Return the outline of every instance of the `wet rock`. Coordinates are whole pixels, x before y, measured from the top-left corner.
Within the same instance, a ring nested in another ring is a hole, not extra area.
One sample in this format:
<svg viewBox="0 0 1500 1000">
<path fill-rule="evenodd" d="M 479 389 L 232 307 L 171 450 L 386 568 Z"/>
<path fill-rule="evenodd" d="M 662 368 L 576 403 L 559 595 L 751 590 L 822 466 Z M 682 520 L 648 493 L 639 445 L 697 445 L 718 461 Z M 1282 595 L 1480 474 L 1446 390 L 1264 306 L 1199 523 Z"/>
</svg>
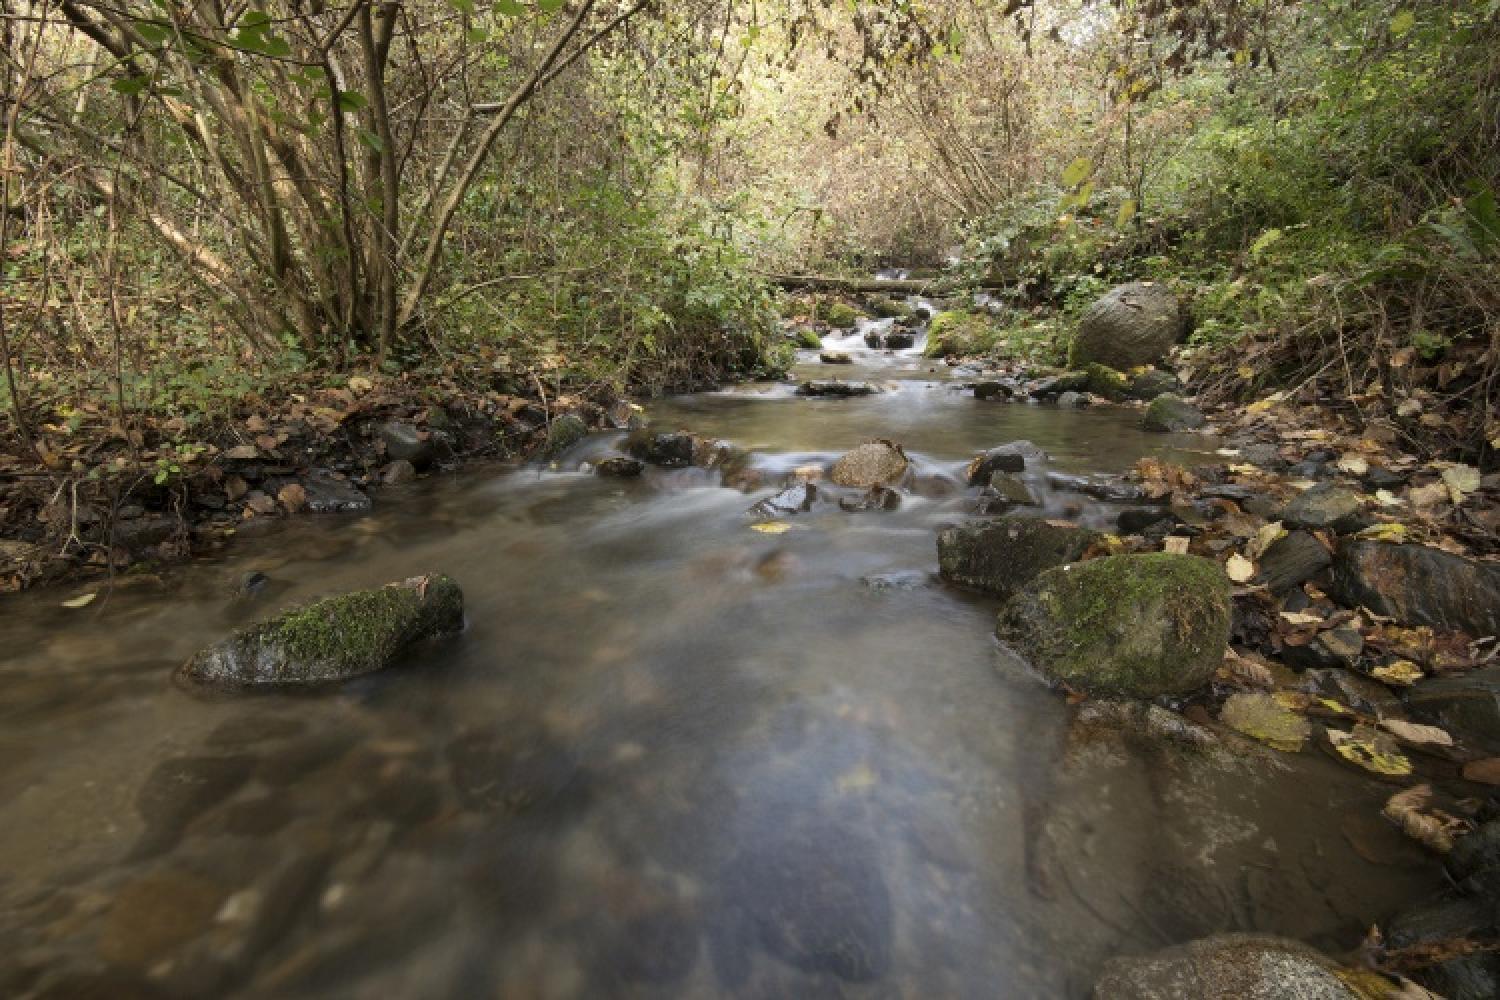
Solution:
<svg viewBox="0 0 1500 1000">
<path fill-rule="evenodd" d="M 606 419 L 609 425 L 615 429 L 635 431 L 644 428 L 646 424 L 642 410 L 639 406 L 624 399 L 617 399 L 610 406 L 606 412 Z"/>
<path fill-rule="evenodd" d="M 1131 398 L 1150 402 L 1161 395 L 1169 393 L 1180 394 L 1183 387 L 1181 382 L 1176 376 L 1158 369 L 1152 368 L 1140 372 L 1131 377 L 1126 388 L 1126 394 Z"/>
<path fill-rule="evenodd" d="M 456 632 L 463 627 L 463 596 L 456 583 L 446 576 L 435 574 L 411 579 L 374 590 L 358 591 L 312 603 L 236 632 L 229 638 L 196 654 L 181 670 L 184 677 L 193 681 L 238 686 L 294 686 L 330 683 L 389 667 L 406 647 L 421 639 Z"/>
<path fill-rule="evenodd" d="M 549 425 L 543 455 L 552 460 L 588 435 L 588 425 L 578 414 L 567 413 L 554 418 Z"/>
<path fill-rule="evenodd" d="M 1282 594 L 1319 575 L 1332 564 L 1332 556 L 1324 545 L 1308 531 L 1297 530 L 1289 532 L 1272 543 L 1261 556 L 1257 582 L 1265 584 L 1274 594 Z"/>
<path fill-rule="evenodd" d="M 747 513 L 759 518 L 774 518 L 810 511 L 818 498 L 818 490 L 814 482 L 795 483 L 779 493 L 761 500 L 751 507 Z"/>
<path fill-rule="evenodd" d="M 622 456 L 616 456 L 602 459 L 595 467 L 596 475 L 611 478 L 632 478 L 640 476 L 644 470 L 644 463 L 638 459 Z"/>
<path fill-rule="evenodd" d="M 647 427 L 633 433 L 627 441 L 626 449 L 631 456 L 648 464 L 666 467 L 686 467 L 693 464 L 695 437 L 686 431 L 664 432 L 653 432 Z"/>
<path fill-rule="evenodd" d="M 1137 282 L 1114 287 L 1082 313 L 1070 353 L 1071 363 L 1079 366 L 1094 362 L 1125 370 L 1155 363 L 1165 357 L 1185 331 L 1184 317 L 1176 297 L 1162 285 L 1148 282 Z"/>
<path fill-rule="evenodd" d="M 1347 669 L 1333 668 L 1329 669 L 1309 669 L 1302 674 L 1299 685 L 1301 690 L 1333 699 L 1363 714 L 1379 718 L 1400 718 L 1404 713 L 1401 703 L 1383 684 Z"/>
<path fill-rule="evenodd" d="M 830 479 L 836 485 L 863 489 L 897 482 L 905 476 L 909 468 L 909 462 L 899 444 L 885 439 L 866 441 L 840 457 L 834 464 L 830 473 Z"/>
<path fill-rule="evenodd" d="M 386 421 L 376 427 L 378 437 L 384 445 L 387 458 L 392 461 L 406 461 L 419 471 L 430 466 L 437 457 L 437 443 L 429 433 L 424 433 L 412 424 L 399 421 Z"/>
<path fill-rule="evenodd" d="M 1181 522 L 1177 515 L 1163 508 L 1142 508 L 1122 511 L 1117 518 L 1117 527 L 1120 533 L 1127 535 L 1144 534 L 1157 526 L 1162 526 L 1164 534 Z"/>
<path fill-rule="evenodd" d="M 1084 372 L 1087 377 L 1086 391 L 1107 400 L 1116 401 L 1125 398 L 1128 380 L 1123 373 L 1107 365 L 1096 363 L 1090 363 L 1084 366 Z"/>
<path fill-rule="evenodd" d="M 512 813 L 519 813 L 570 800 L 582 792 L 582 777 L 578 760 L 573 753 L 540 730 L 526 726 L 480 730 L 458 738 L 447 747 L 446 754 L 460 801 L 469 809 L 484 811 L 499 809 Z"/>
<path fill-rule="evenodd" d="M 166 516 L 145 516 L 117 521 L 111 526 L 110 540 L 114 546 L 131 550 L 138 550 L 159 544 L 171 538 L 185 526 L 180 519 Z"/>
<path fill-rule="evenodd" d="M 1064 408 L 1075 408 L 1089 404 L 1089 397 L 1072 391 L 1067 391 L 1059 395 L 1057 399 L 1057 405 Z"/>
<path fill-rule="evenodd" d="M 820 361 L 825 364 L 829 364 L 844 365 L 853 364 L 853 359 L 848 353 L 836 351 L 822 351 L 819 356 Z"/>
<path fill-rule="evenodd" d="M 1054 489 L 1079 493 L 1107 503 L 1140 503 L 1148 499 L 1144 489 L 1139 485 L 1108 477 L 1086 477 L 1050 472 L 1046 475 L 1048 483 Z"/>
<path fill-rule="evenodd" d="M 1039 502 L 1024 481 L 1010 473 L 997 471 L 991 475 L 987 488 L 996 498 L 1011 506 L 1039 506 Z"/>
<path fill-rule="evenodd" d="M 875 591 L 906 591 L 919 589 L 927 584 L 929 578 L 925 572 L 917 570 L 898 572 L 865 576 L 860 581 L 869 589 Z"/>
<path fill-rule="evenodd" d="M 1123 734 L 1126 739 L 1151 748 L 1169 744 L 1196 749 L 1214 746 L 1219 742 L 1212 730 L 1192 722 L 1183 716 L 1151 703 L 1131 700 L 1089 699 L 1079 706 L 1074 719 L 1075 725 L 1082 729 L 1109 730 Z"/>
<path fill-rule="evenodd" d="M 417 476 L 417 469 L 411 462 L 402 459 L 391 462 L 381 469 L 379 475 L 380 481 L 387 486 L 393 486 L 402 485 L 414 481 Z"/>
<path fill-rule="evenodd" d="M 163 871 L 145 875 L 126 884 L 115 898 L 105 919 L 99 940 L 99 955 L 110 963 L 128 968 L 145 970 L 206 931 L 214 915 L 228 894 L 224 888 L 199 876 L 184 872 Z"/>
<path fill-rule="evenodd" d="M 742 905 L 763 947 L 777 958 L 806 973 L 832 975 L 849 982 L 862 983 L 880 979 L 888 972 L 891 962 L 893 916 L 891 902 L 873 844 L 857 833 L 821 820 L 801 820 L 771 828 L 736 860 L 726 881 Z"/>
<path fill-rule="evenodd" d="M 1357 661 L 1363 649 L 1363 637 L 1356 628 L 1336 628 L 1320 632 L 1307 643 L 1299 645 L 1287 644 L 1283 651 L 1283 660 L 1295 669 L 1350 666 Z"/>
<path fill-rule="evenodd" d="M 148 857 L 174 847 L 185 828 L 198 817 L 237 792 L 249 779 L 252 769 L 252 759 L 242 756 L 171 757 L 154 767 L 135 797 L 135 806 L 146 827 L 133 853 L 138 857 Z"/>
<path fill-rule="evenodd" d="M 265 574 L 258 571 L 249 571 L 242 575 L 235 589 L 235 596 L 244 599 L 254 598 L 263 594 L 271 582 L 270 578 Z"/>
<path fill-rule="evenodd" d="M 1006 398 L 1012 395 L 1014 390 L 1010 385 L 997 381 L 983 381 L 975 384 L 974 389 L 974 395 L 976 399 L 985 400 L 1000 398 Z"/>
<path fill-rule="evenodd" d="M 1445 868 L 1455 884 L 1465 893 L 1497 898 L 1496 890 L 1500 888 L 1500 820 L 1490 820 L 1468 835 L 1458 839 L 1445 859 Z"/>
<path fill-rule="evenodd" d="M 1329 529 L 1342 533 L 1360 528 L 1364 502 L 1359 495 L 1330 483 L 1323 483 L 1308 488 L 1291 500 L 1282 512 L 1280 520 L 1289 527 L 1323 530 Z"/>
<path fill-rule="evenodd" d="M 899 328 L 885 330 L 878 328 L 872 328 L 865 333 L 863 338 L 867 346 L 873 349 L 890 350 L 903 350 L 911 348 L 915 341 L 915 336 L 911 331 Z"/>
<path fill-rule="evenodd" d="M 1092 992 L 1095 1000 L 1293 1000 L 1360 1000 L 1360 995 L 1346 985 L 1339 975 L 1340 967 L 1330 959 L 1307 946 L 1291 940 L 1253 934 L 1220 934 L 1144 956 L 1117 957 L 1108 961 Z"/>
<path fill-rule="evenodd" d="M 1500 634 L 1500 564 L 1474 561 L 1430 547 L 1412 544 L 1391 544 L 1347 538 L 1340 543 L 1334 560 L 1331 593 L 1348 607 L 1364 607 L 1402 622 L 1463 631 L 1474 637 Z"/>
<path fill-rule="evenodd" d="M 305 510 L 316 513 L 368 513 L 372 505 L 369 497 L 343 478 L 328 470 L 316 470 L 300 481 L 306 493 Z"/>
<path fill-rule="evenodd" d="M 689 975 L 697 961 L 700 948 L 698 928 L 689 915 L 676 906 L 662 906 L 627 920 L 609 940 L 596 960 L 598 971 L 596 977 L 601 986 L 640 983 L 664 985 L 678 982 Z"/>
<path fill-rule="evenodd" d="M 831 381 L 805 381 L 797 388 L 797 394 L 801 396 L 842 398 L 871 395 L 877 391 L 874 387 L 864 382 L 847 382 L 835 380 Z"/>
<path fill-rule="evenodd" d="M 1439 898 L 1406 911 L 1391 920 L 1386 930 L 1387 945 L 1398 949 L 1432 946 L 1437 948 L 1458 940 L 1481 941 L 1492 940 L 1500 929 L 1500 904 L 1494 897 L 1480 896 Z M 1490 951 L 1460 956 L 1421 968 L 1412 977 L 1447 1000 L 1489 1000 L 1500 995 L 1500 957 Z"/>
<path fill-rule="evenodd" d="M 1244 462 L 1261 468 L 1274 470 L 1284 468 L 1287 464 L 1280 454 L 1279 448 L 1275 445 L 1267 443 L 1252 443 L 1242 444 L 1238 449 L 1240 459 Z"/>
<path fill-rule="evenodd" d="M 1500 666 L 1490 666 L 1464 674 L 1427 679 L 1412 688 L 1407 695 L 1406 702 L 1414 716 L 1460 735 L 1465 743 L 1494 752 L 1500 752 Z"/>
<path fill-rule="evenodd" d="M 862 495 L 839 497 L 838 504 L 840 509 L 847 512 L 890 511 L 898 509 L 901 503 L 901 494 L 896 490 L 882 486 L 873 486 Z"/>
<path fill-rule="evenodd" d="M 1165 552 L 1107 557 L 1046 570 L 1017 593 L 1001 611 L 997 633 L 1045 675 L 1086 692 L 1149 698 L 1189 692 L 1207 682 L 1222 661 L 1231 625 L 1230 583 L 1218 564 L 1202 558 Z"/>
<path fill-rule="evenodd" d="M 1008 598 L 1043 571 L 1077 561 L 1100 537 L 1087 529 L 1052 524 L 1033 518 L 1006 517 L 993 520 L 967 523 L 947 528 L 940 532 L 937 542 L 940 574 L 948 582 Z"/>
<path fill-rule="evenodd" d="M 1205 425 L 1206 419 L 1200 410 L 1177 395 L 1170 393 L 1164 393 L 1154 398 L 1148 406 L 1142 420 L 1142 426 L 1145 430 L 1160 432 L 1181 432 L 1194 430 Z"/>
<path fill-rule="evenodd" d="M 988 450 L 975 457 L 969 464 L 967 471 L 968 486 L 979 486 L 987 483 L 994 472 L 1017 473 L 1023 471 L 1029 462 L 1037 463 L 1045 460 L 1046 454 L 1037 446 L 1028 441 L 1021 440 L 1008 443 Z"/>
</svg>

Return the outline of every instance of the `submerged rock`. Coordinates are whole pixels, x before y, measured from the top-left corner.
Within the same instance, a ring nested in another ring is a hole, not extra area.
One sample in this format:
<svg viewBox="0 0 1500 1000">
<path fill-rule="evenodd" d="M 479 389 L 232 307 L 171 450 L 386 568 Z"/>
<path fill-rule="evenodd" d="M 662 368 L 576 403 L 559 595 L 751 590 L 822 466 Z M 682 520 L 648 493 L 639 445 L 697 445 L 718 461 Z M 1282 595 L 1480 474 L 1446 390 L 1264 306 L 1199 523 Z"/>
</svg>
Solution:
<svg viewBox="0 0 1500 1000">
<path fill-rule="evenodd" d="M 1078 330 L 1071 347 L 1071 362 L 1078 367 L 1094 362 L 1125 370 L 1154 363 L 1164 358 L 1184 332 L 1183 314 L 1175 296 L 1164 286 L 1148 282 L 1136 282 L 1115 287 L 1091 305 L 1081 316 Z"/>
<path fill-rule="evenodd" d="M 1346 539 L 1339 545 L 1333 566 L 1332 594 L 1349 607 L 1363 606 L 1404 623 L 1459 630 L 1476 637 L 1500 634 L 1500 564 L 1478 562 L 1426 546 Z"/>
<path fill-rule="evenodd" d="M 402 650 L 420 639 L 457 632 L 463 628 L 463 595 L 456 583 L 446 576 L 438 574 L 413 578 L 374 590 L 356 591 L 297 608 L 234 633 L 231 637 L 196 654 L 180 671 L 188 679 L 207 683 L 242 686 L 300 686 L 334 682 L 390 667 Z"/>
<path fill-rule="evenodd" d="M 981 400 L 987 400 L 999 398 L 1007 398 L 1014 394 L 1014 387 L 1006 383 L 996 380 L 987 380 L 976 383 L 973 390 L 975 398 Z"/>
<path fill-rule="evenodd" d="M 871 395 L 877 392 L 873 386 L 862 382 L 846 382 L 834 380 L 834 381 L 805 381 L 797 388 L 797 394 L 812 397 L 829 397 L 838 398 Z"/>
<path fill-rule="evenodd" d="M 616 456 L 603 459 L 594 467 L 596 475 L 613 478 L 631 478 L 640 476 L 644 470 L 644 463 L 636 459 L 622 456 Z"/>
<path fill-rule="evenodd" d="M 1108 961 L 1094 988 L 1094 1000 L 1280 1000 L 1360 1000 L 1361 994 L 1350 988 L 1341 977 L 1342 968 L 1326 956 L 1296 941 L 1261 935 L 1231 933 L 1212 936 L 1145 956 L 1118 957 Z"/>
<path fill-rule="evenodd" d="M 1154 398 L 1147 408 L 1142 420 L 1142 426 L 1145 430 L 1160 432 L 1179 432 L 1192 430 L 1202 427 L 1206 422 L 1204 415 L 1194 406 L 1175 394 L 1163 393 Z"/>
<path fill-rule="evenodd" d="M 411 424 L 399 421 L 389 421 L 378 425 L 377 433 L 384 445 L 387 458 L 391 461 L 406 461 L 419 471 L 431 465 L 437 456 L 437 443 L 430 434 L 426 434 Z"/>
<path fill-rule="evenodd" d="M 1500 666 L 1490 666 L 1466 673 L 1425 680 L 1411 689 L 1407 696 L 1407 703 L 1414 716 L 1463 736 L 1465 742 L 1484 747 L 1489 752 L 1500 752 Z"/>
<path fill-rule="evenodd" d="M 844 365 L 853 364 L 853 359 L 848 353 L 836 351 L 822 351 L 819 356 L 821 362 L 825 364 L 833 364 Z"/>
<path fill-rule="evenodd" d="M 865 489 L 897 482 L 905 476 L 910 464 L 900 445 L 890 440 L 878 439 L 865 442 L 840 457 L 834 464 L 830 472 L 830 479 L 835 485 Z"/>
<path fill-rule="evenodd" d="M 1090 693 L 1147 697 L 1185 693 L 1205 684 L 1221 663 L 1231 624 L 1230 582 L 1218 565 L 1200 557 L 1163 553 L 1112 556 L 1046 570 L 1029 583 L 1001 611 L 996 633 L 1049 677 Z"/>
<path fill-rule="evenodd" d="M 986 490 L 996 499 L 1011 506 L 1040 506 L 1039 502 L 1026 483 L 1014 474 L 1003 472 L 995 472 L 991 476 Z"/>
<path fill-rule="evenodd" d="M 1078 560 L 1100 536 L 1086 529 L 1053 524 L 1033 518 L 1005 517 L 992 520 L 967 523 L 943 529 L 937 540 L 940 575 L 949 582 L 1004 597 L 1010 597 L 1043 571 Z"/>
<path fill-rule="evenodd" d="M 626 448 L 630 455 L 648 464 L 666 467 L 685 467 L 693 464 L 696 442 L 694 436 L 687 431 L 655 432 L 646 427 L 631 434 L 627 441 Z"/>
<path fill-rule="evenodd" d="M 899 509 L 901 503 L 901 494 L 896 490 L 883 486 L 874 486 L 861 495 L 839 497 L 838 507 L 845 512 L 888 511 Z"/>
</svg>

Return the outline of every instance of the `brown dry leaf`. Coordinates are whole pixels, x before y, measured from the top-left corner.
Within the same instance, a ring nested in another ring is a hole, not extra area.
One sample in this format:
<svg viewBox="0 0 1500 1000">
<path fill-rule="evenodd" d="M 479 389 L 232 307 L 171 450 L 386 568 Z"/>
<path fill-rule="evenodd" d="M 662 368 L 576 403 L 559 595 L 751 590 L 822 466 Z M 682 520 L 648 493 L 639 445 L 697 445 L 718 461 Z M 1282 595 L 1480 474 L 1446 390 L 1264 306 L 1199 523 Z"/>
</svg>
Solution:
<svg viewBox="0 0 1500 1000">
<path fill-rule="evenodd" d="M 1443 469 L 1441 474 L 1442 482 L 1447 488 L 1450 499 L 1455 506 L 1462 504 L 1467 496 L 1479 489 L 1481 476 L 1478 469 L 1468 465 L 1454 464 Z"/>
<path fill-rule="evenodd" d="M 1305 612 L 1294 612 L 1282 611 L 1279 616 L 1288 623 L 1295 626 L 1314 625 L 1322 625 L 1325 621 L 1323 617 Z"/>
<path fill-rule="evenodd" d="M 276 501 L 262 491 L 256 490 L 247 495 L 246 500 L 247 509 L 255 513 L 264 515 L 274 513 L 276 509 Z"/>
<path fill-rule="evenodd" d="M 1371 675 L 1382 682 L 1396 686 L 1409 687 L 1425 676 L 1419 667 L 1410 661 L 1402 659 L 1389 664 L 1376 667 L 1371 671 Z"/>
<path fill-rule="evenodd" d="M 248 484 L 241 476 L 232 475 L 225 482 L 225 489 L 227 498 L 230 502 L 234 502 L 245 496 L 249 489 Z"/>
<path fill-rule="evenodd" d="M 1404 833 L 1438 853 L 1446 853 L 1452 849 L 1455 837 L 1467 832 L 1468 828 L 1465 822 L 1439 810 L 1430 809 L 1432 789 L 1427 783 L 1404 790 L 1392 796 L 1382 809 L 1382 814 L 1400 827 Z"/>
<path fill-rule="evenodd" d="M 1447 486 L 1442 481 L 1419 487 L 1414 487 L 1410 490 L 1408 498 L 1413 506 L 1420 511 L 1426 511 L 1448 502 L 1449 495 Z"/>
<path fill-rule="evenodd" d="M 1380 720 L 1379 725 L 1406 743 L 1421 746 L 1453 747 L 1454 743 L 1452 736 L 1441 728 L 1417 724 L 1398 719 L 1389 718 Z"/>
<path fill-rule="evenodd" d="M 243 461 L 256 459 L 260 453 L 258 449 L 252 445 L 241 445 L 229 449 L 224 452 L 224 457 L 233 460 L 239 460 Z"/>
<path fill-rule="evenodd" d="M 253 415 L 245 421 L 245 427 L 247 431 L 253 434 L 259 434 L 266 433 L 270 429 L 266 420 L 261 415 Z"/>
<path fill-rule="evenodd" d="M 299 484 L 293 483 L 283 486 L 276 497 L 289 512 L 295 513 L 302 509 L 307 504 L 307 496 L 305 488 Z"/>
<path fill-rule="evenodd" d="M 1163 543 L 1163 551 L 1174 554 L 1184 555 L 1188 554 L 1190 542 L 1190 537 L 1171 535 L 1164 538 Z"/>
<path fill-rule="evenodd" d="M 1274 676 L 1268 668 L 1245 657 L 1230 649 L 1226 649 L 1223 662 L 1223 669 L 1230 679 L 1248 686 L 1270 689 L 1275 686 Z"/>
<path fill-rule="evenodd" d="M 1462 773 L 1465 780 L 1490 785 L 1500 785 L 1500 758 L 1486 758 L 1465 763 Z"/>
<path fill-rule="evenodd" d="M 274 451 L 286 438 L 285 434 L 273 435 L 266 434 L 256 437 L 256 445 L 263 451 L 268 453 Z"/>
</svg>

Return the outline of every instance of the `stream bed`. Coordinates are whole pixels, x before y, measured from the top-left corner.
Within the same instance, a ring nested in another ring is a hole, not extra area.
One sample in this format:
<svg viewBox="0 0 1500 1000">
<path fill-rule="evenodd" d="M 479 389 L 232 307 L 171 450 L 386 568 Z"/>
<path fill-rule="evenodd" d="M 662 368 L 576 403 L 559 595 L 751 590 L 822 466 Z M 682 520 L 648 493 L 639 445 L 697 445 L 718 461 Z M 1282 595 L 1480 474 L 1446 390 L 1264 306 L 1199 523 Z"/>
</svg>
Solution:
<svg viewBox="0 0 1500 1000">
<path fill-rule="evenodd" d="M 1211 438 L 1141 432 L 1138 409 L 976 401 L 956 374 L 911 352 L 875 353 L 841 337 L 854 365 L 826 366 L 804 351 L 798 377 L 868 379 L 883 391 L 860 399 L 802 399 L 790 383 L 754 384 L 649 403 L 652 424 L 724 438 L 751 451 L 767 485 L 753 494 L 723 487 L 712 470 L 650 468 L 636 481 L 595 477 L 585 464 L 617 450 L 623 435 L 592 435 L 547 469 L 475 471 L 388 491 L 366 517 L 302 517 L 240 539 L 222 558 L 114 590 L 85 609 L 65 609 L 58 591 L 5 597 L 0 665 L 0 994 L 55 997 L 1086 997 L 1103 960 L 1225 930 L 1264 930 L 1346 950 L 1374 923 L 1436 883 L 1435 866 L 1378 816 L 1388 790 L 1317 754 L 1286 755 L 1240 743 L 1198 752 L 1162 742 L 1057 696 L 991 638 L 996 604 L 936 582 L 935 529 L 969 516 L 961 469 L 977 451 L 1020 438 L 1037 443 L 1061 473 L 1119 472 L 1147 454 L 1207 462 Z M 198 648 L 287 604 L 431 571 L 450 573 L 466 592 L 467 631 L 414 649 L 401 668 L 314 694 L 201 694 L 173 683 L 172 671 Z M 754 532 L 747 509 L 797 467 L 821 463 L 874 436 L 901 442 L 921 483 L 896 510 L 789 515 L 782 533 Z M 1046 487 L 1042 469 L 1026 471 L 1048 515 L 1110 529 L 1121 508 Z M 234 595 L 250 571 L 270 579 L 254 600 Z"/>
</svg>

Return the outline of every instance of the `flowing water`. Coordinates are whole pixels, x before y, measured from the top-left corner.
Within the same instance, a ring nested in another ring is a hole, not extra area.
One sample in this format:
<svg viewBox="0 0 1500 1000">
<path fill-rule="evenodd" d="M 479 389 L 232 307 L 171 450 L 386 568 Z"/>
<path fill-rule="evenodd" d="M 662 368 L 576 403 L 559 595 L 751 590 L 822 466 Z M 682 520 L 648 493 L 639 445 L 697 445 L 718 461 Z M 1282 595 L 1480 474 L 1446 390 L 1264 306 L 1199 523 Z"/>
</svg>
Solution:
<svg viewBox="0 0 1500 1000">
<path fill-rule="evenodd" d="M 1107 725 L 1088 725 L 990 637 L 995 604 L 934 582 L 936 527 L 962 518 L 973 501 L 953 480 L 975 451 L 1023 437 L 1043 446 L 1061 472 L 1118 471 L 1148 453 L 1201 462 L 1211 441 L 1140 433 L 1133 410 L 980 402 L 914 351 L 877 355 L 849 337 L 858 364 L 834 369 L 806 353 L 799 374 L 870 378 L 885 389 L 871 398 L 805 400 L 780 383 L 663 400 L 647 407 L 654 422 L 724 437 L 752 450 L 770 485 L 754 495 L 724 487 L 707 471 L 651 469 L 638 481 L 599 479 L 579 467 L 620 445 L 618 434 L 590 437 L 553 468 L 468 473 L 389 492 L 365 518 L 297 519 L 157 581 L 117 589 L 83 610 L 62 609 L 57 591 L 5 598 L 0 659 L 0 992 L 8 996 L 483 997 L 1084 997 L 1103 959 L 1221 930 L 1259 928 L 1342 949 L 1434 877 L 1430 866 L 1377 817 L 1386 791 L 1314 752 L 1185 752 Z M 433 570 L 451 573 L 467 593 L 467 631 L 412 650 L 402 667 L 318 694 L 206 695 L 173 685 L 172 669 L 200 646 L 285 604 Z M 900 440 L 917 466 L 919 488 L 896 511 L 796 514 L 781 534 L 755 532 L 746 509 L 793 467 L 822 462 L 874 435 Z M 1043 488 L 1049 514 L 1108 526 L 1119 509 Z M 273 581 L 257 600 L 235 597 L 235 582 L 255 570 Z"/>
</svg>

